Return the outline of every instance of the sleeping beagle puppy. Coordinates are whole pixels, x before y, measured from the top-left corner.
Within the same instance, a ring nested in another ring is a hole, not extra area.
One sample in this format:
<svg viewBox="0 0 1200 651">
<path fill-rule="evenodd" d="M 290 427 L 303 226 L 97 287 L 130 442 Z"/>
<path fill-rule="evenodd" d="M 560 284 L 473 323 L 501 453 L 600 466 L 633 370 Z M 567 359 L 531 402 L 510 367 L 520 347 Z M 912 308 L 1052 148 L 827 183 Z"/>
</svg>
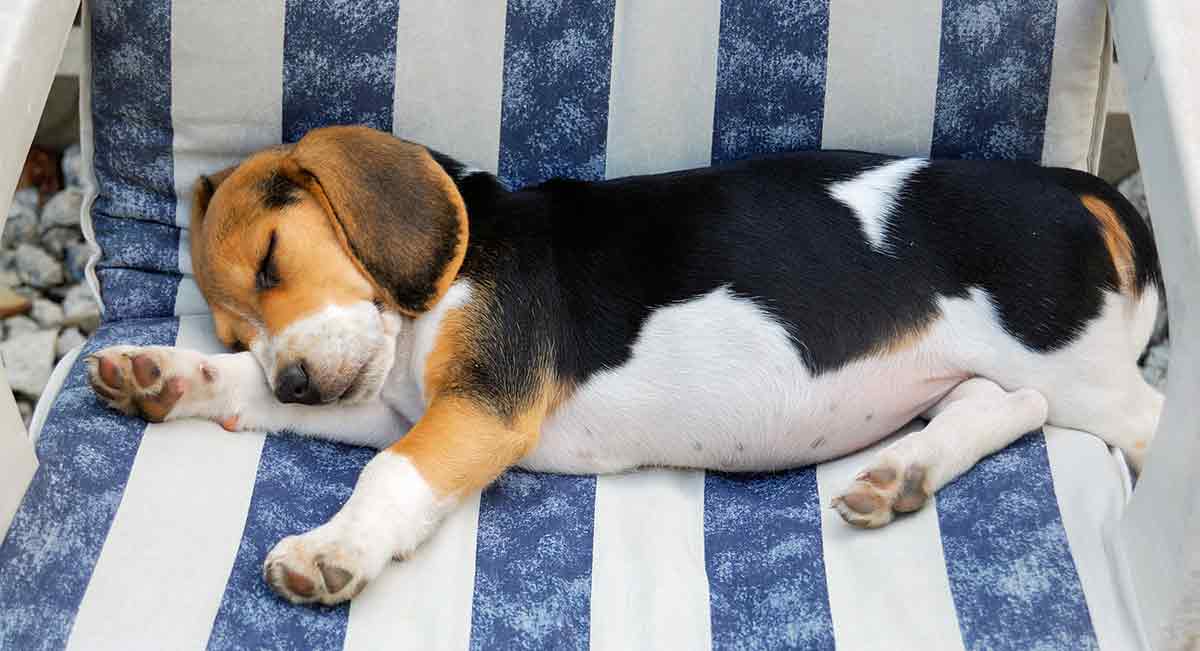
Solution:
<svg viewBox="0 0 1200 651">
<path fill-rule="evenodd" d="M 480 490 L 510 466 L 562 473 L 610 473 L 651 465 L 757 472 L 818 463 L 865 447 L 921 416 L 929 425 L 884 448 L 832 503 L 849 524 L 875 528 L 923 505 L 931 494 L 986 456 L 1045 423 L 1093 432 L 1140 465 L 1161 411 L 1162 397 L 1143 381 L 1136 364 L 1155 320 L 1162 285 L 1152 236 L 1133 208 L 1111 187 L 1086 173 L 1011 162 L 938 161 L 849 152 L 783 154 L 688 171 L 594 182 L 557 180 L 515 191 L 437 151 L 359 126 L 314 129 L 297 143 L 262 151 L 236 167 L 201 179 L 195 192 L 191 244 L 196 279 L 212 309 L 218 338 L 241 353 L 209 355 L 168 347 L 114 347 L 89 358 L 91 385 L 114 408 L 153 421 L 206 417 L 232 430 L 287 430 L 380 448 L 340 513 L 315 530 L 282 539 L 264 561 L 265 580 L 291 602 L 340 603 L 358 594 L 392 559 L 412 552 L 464 494 Z"/>
</svg>

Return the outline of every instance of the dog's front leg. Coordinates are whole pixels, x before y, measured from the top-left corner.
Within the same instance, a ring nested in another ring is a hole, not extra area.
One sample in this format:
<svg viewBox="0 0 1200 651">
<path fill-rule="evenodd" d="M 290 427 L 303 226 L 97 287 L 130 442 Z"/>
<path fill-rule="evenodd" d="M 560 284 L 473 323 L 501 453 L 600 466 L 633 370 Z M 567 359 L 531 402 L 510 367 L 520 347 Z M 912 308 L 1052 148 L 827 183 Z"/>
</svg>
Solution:
<svg viewBox="0 0 1200 651">
<path fill-rule="evenodd" d="M 286 404 L 277 400 L 260 365 L 251 353 L 207 354 L 181 348 L 158 346 L 115 346 L 98 351 L 87 359 L 90 380 L 94 390 L 113 408 L 155 422 L 193 418 L 212 420 L 229 430 L 288 431 L 359 445 L 381 448 L 390 444 L 408 428 L 409 423 L 380 400 L 350 406 Z"/>
<path fill-rule="evenodd" d="M 541 417 L 504 418 L 473 399 L 453 396 L 434 398 L 422 419 L 399 441 L 379 454 L 365 467 L 349 500 L 329 522 L 305 534 L 283 538 L 268 555 L 264 563 L 264 578 L 276 592 L 293 603 L 335 604 L 351 599 L 381 572 L 390 558 L 406 556 L 421 544 L 463 495 L 482 488 L 525 455 L 536 443 Z"/>
</svg>

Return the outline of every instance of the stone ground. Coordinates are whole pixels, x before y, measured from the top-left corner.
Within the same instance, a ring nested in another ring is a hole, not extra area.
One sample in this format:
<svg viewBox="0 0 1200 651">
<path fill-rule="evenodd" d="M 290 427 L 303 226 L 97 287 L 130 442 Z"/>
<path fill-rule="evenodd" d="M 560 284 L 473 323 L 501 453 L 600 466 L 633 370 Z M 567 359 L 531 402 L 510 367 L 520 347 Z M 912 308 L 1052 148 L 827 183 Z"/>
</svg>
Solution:
<svg viewBox="0 0 1200 651">
<path fill-rule="evenodd" d="M 79 174 L 80 147 L 76 144 L 68 147 L 60 154 L 36 148 L 30 153 L 0 238 L 0 353 L 23 419 L 27 426 L 55 363 L 87 337 L 99 325 L 99 309 L 84 281 L 84 268 L 93 250 L 85 241 L 80 228 L 80 210 L 82 202 Z"/>
<path fill-rule="evenodd" d="M 30 153 L 0 241 L 0 354 L 27 427 L 35 405 L 46 384 L 54 364 L 97 327 L 100 312 L 84 282 L 84 267 L 93 249 L 84 241 L 79 223 L 82 194 L 79 176 L 80 152 L 78 144 L 72 144 L 60 153 L 36 147 Z M 1128 116 L 1110 115 L 1105 134 L 1100 176 L 1117 186 L 1148 221 L 1149 215 Z M 1152 342 L 1141 362 L 1144 377 L 1160 389 L 1166 382 L 1169 348 L 1164 305 Z"/>
</svg>

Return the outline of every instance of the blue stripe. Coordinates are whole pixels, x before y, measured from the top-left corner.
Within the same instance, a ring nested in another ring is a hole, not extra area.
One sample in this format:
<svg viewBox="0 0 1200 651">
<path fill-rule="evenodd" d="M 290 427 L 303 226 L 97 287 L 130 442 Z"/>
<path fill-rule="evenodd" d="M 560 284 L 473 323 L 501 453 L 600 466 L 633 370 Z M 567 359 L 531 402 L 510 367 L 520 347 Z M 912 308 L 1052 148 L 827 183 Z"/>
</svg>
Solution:
<svg viewBox="0 0 1200 651">
<path fill-rule="evenodd" d="M 273 594 L 262 578 L 262 562 L 270 550 L 282 537 L 305 532 L 326 522 L 349 497 L 361 469 L 375 455 L 375 450 L 287 435 L 270 435 L 265 442 L 242 539 L 208 643 L 208 649 L 268 648 L 281 650 L 338 649 L 342 647 L 349 611 L 347 603 L 337 607 L 295 607 Z"/>
<path fill-rule="evenodd" d="M 579 0 L 567 8 L 542 0 L 509 0 L 507 7 L 499 167 L 500 178 L 511 187 L 522 187 L 556 177 L 596 180 L 604 177 L 605 165 L 613 26 L 615 0 Z"/>
<path fill-rule="evenodd" d="M 948 577 L 966 649 L 1097 649 L 1090 615 L 1062 524 L 1043 435 L 1037 431 L 985 460 L 938 492 L 936 502 Z"/>
<path fill-rule="evenodd" d="M 172 150 L 173 132 L 171 119 L 170 0 L 99 0 L 90 3 L 92 49 L 92 110 L 95 150 L 93 161 L 99 192 L 93 208 L 93 214 L 143 219 L 172 224 L 176 221 Z"/>
<path fill-rule="evenodd" d="M 147 225 L 142 220 L 174 226 L 176 199 L 174 188 L 171 112 L 170 0 L 99 0 L 90 3 L 93 75 L 91 93 L 94 148 L 93 164 L 98 193 L 92 208 L 93 226 L 103 252 L 102 264 L 126 265 L 116 261 L 133 241 L 153 262 L 155 270 L 178 273 L 178 230 L 167 228 L 141 241 L 130 237 L 131 231 Z M 123 316 L 140 317 L 171 316 L 172 309 L 163 309 L 161 300 L 146 312 L 122 312 Z M 106 293 L 101 296 L 111 313 L 113 297 Z M 173 308 L 174 292 L 169 295 Z"/>
<path fill-rule="evenodd" d="M 710 592 L 711 631 L 714 649 L 834 649 L 834 642 L 823 557 L 820 507 L 814 467 L 778 473 L 729 475 L 711 472 L 706 474 L 704 516 L 705 553 Z"/>
<path fill-rule="evenodd" d="M 102 326 L 90 337 L 53 405 L 38 442 L 39 467 L 0 549 L 0 649 L 58 649 L 65 645 L 96 562 L 121 499 L 146 424 L 143 420 L 127 417 L 103 406 L 87 383 L 84 358 L 93 351 L 116 344 L 169 345 L 175 341 L 178 323 L 173 319 L 129 321 Z"/>
<path fill-rule="evenodd" d="M 938 85 L 931 152 L 933 157 L 954 158 L 1041 160 L 1057 14 L 1057 0 L 944 0 L 943 5 Z"/>
<path fill-rule="evenodd" d="M 287 0 L 285 12 L 285 34 L 283 46 L 283 142 L 296 142 L 310 129 L 334 124 L 364 124 L 383 131 L 392 131 L 392 114 L 395 73 L 396 34 L 399 8 L 398 0 Z"/>
<path fill-rule="evenodd" d="M 475 585 L 471 631 L 471 649 L 584 649 L 589 646 L 590 606 L 595 478 L 533 473 L 511 469 L 482 494 L 478 526 Z"/>
<path fill-rule="evenodd" d="M 96 267 L 101 268 L 126 268 L 172 274 L 179 273 L 178 257 L 181 229 L 175 226 L 122 218 L 114 218 L 101 215 L 93 215 L 93 227 L 97 243 L 105 253 Z"/>
<path fill-rule="evenodd" d="M 723 0 L 721 10 L 712 149 L 713 163 L 734 160 L 759 154 L 819 148 L 821 141 L 825 88 L 829 18 L 828 0 Z"/>
<path fill-rule="evenodd" d="M 181 274 L 171 274 L 148 272 L 132 269 L 97 269 L 97 275 L 106 307 L 104 315 L 105 321 L 116 321 L 126 319 L 168 317 L 173 315 L 175 300 L 179 284 L 182 278 Z"/>
</svg>

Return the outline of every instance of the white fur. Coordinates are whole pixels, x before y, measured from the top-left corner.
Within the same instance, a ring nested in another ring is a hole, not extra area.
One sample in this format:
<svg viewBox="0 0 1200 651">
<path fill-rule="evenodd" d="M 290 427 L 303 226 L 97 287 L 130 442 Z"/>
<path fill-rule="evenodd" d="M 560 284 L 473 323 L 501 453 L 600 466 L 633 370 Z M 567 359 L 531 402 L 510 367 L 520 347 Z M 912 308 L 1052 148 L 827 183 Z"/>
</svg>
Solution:
<svg viewBox="0 0 1200 651">
<path fill-rule="evenodd" d="M 890 253 L 890 245 L 886 240 L 890 217 L 906 180 L 913 174 L 927 165 L 927 159 L 909 158 L 895 161 L 861 173 L 856 177 L 830 185 L 829 192 L 831 196 L 851 209 L 858 218 L 866 238 L 875 250 L 882 253 Z"/>
<path fill-rule="evenodd" d="M 318 601 L 331 604 L 342 601 L 361 584 L 376 578 L 391 558 L 409 555 L 429 534 L 444 515 L 451 501 L 437 496 L 407 457 L 384 450 L 371 460 L 364 469 L 349 500 L 329 522 L 304 534 L 283 538 L 267 556 L 264 566 L 267 577 L 293 601 Z M 318 586 L 314 596 L 288 594 L 285 583 L 277 578 L 284 567 L 291 573 L 305 575 Z M 317 562 L 349 572 L 353 577 L 345 587 L 335 591 L 327 588 Z"/>
</svg>

